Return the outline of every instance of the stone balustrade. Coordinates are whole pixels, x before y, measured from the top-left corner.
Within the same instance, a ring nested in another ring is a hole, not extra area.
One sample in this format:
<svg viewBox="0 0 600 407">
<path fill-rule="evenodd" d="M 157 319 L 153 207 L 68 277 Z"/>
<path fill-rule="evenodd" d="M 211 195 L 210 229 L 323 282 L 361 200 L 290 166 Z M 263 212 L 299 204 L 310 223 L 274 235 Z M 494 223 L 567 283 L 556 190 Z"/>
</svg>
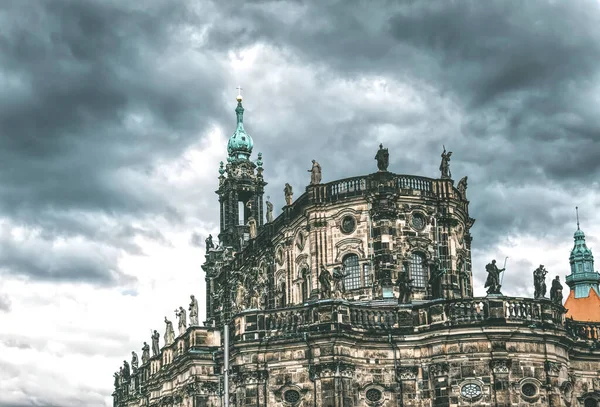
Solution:
<svg viewBox="0 0 600 407">
<path fill-rule="evenodd" d="M 571 319 L 567 319 L 565 324 L 567 332 L 572 336 L 580 340 L 596 342 L 600 340 L 600 323 L 596 322 L 589 322 L 575 321 Z"/>
<path fill-rule="evenodd" d="M 419 333 L 446 327 L 481 325 L 522 325 L 530 327 L 552 327 L 564 330 L 564 308 L 545 299 L 538 299 L 503 297 L 485 297 L 479 298 L 444 301 L 434 301 L 418 304 L 399 305 L 394 302 L 380 302 L 376 304 L 350 302 L 342 300 L 323 300 L 312 303 L 275 310 L 246 310 L 234 316 L 235 340 L 248 341 L 277 336 L 289 336 L 304 332 L 322 332 L 336 330 L 360 331 L 371 330 L 402 334 Z"/>
</svg>

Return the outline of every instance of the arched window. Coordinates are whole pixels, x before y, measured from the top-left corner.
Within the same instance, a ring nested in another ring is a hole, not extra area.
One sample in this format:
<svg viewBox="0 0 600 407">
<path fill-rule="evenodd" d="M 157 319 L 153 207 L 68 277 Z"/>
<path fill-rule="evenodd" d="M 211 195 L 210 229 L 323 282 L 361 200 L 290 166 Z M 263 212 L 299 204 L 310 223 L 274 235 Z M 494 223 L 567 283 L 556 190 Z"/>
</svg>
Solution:
<svg viewBox="0 0 600 407">
<path fill-rule="evenodd" d="M 343 264 L 346 276 L 344 279 L 344 285 L 346 290 L 351 290 L 356 289 L 361 287 L 361 280 L 360 269 L 358 260 L 358 256 L 355 254 L 350 254 L 345 256 L 343 260 Z"/>
<path fill-rule="evenodd" d="M 426 287 L 426 279 L 427 275 L 426 271 L 424 267 L 424 256 L 419 253 L 413 253 L 411 258 L 410 269 L 410 278 L 413 278 L 412 284 L 414 288 L 418 288 L 423 289 Z"/>
</svg>

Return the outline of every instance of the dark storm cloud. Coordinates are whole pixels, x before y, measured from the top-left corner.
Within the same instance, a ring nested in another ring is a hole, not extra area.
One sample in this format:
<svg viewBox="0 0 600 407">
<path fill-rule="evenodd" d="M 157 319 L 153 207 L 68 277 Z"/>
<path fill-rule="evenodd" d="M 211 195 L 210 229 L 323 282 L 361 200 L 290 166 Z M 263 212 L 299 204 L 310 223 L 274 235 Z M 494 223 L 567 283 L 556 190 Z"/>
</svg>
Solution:
<svg viewBox="0 0 600 407">
<path fill-rule="evenodd" d="M 289 168 L 289 152 L 293 151 L 309 165 L 311 157 L 320 158 L 326 180 L 372 171 L 377 140 L 372 141 L 372 154 L 356 147 L 372 135 L 376 124 L 388 123 L 398 128 L 398 139 L 390 143 L 391 165 L 400 172 L 436 176 L 442 142 L 455 152 L 451 166 L 456 179 L 468 174 L 472 215 L 479 219 L 473 232 L 478 233 L 478 242 L 489 248 L 508 236 L 522 233 L 562 235 L 563 240 L 572 233 L 570 227 L 556 227 L 548 231 L 547 224 L 564 225 L 575 202 L 558 202 L 552 190 L 556 188 L 575 194 L 598 178 L 600 171 L 600 125 L 596 119 L 600 103 L 598 96 L 600 73 L 600 3 L 591 0 L 576 2 L 552 2 L 539 0 L 525 3 L 512 1 L 388 2 L 386 9 L 362 1 L 349 8 L 344 1 L 315 7 L 296 2 L 246 3 L 224 26 L 229 30 L 211 31 L 211 46 L 241 48 L 259 41 L 271 44 L 295 63 L 308 64 L 325 71 L 323 85 L 335 77 L 355 81 L 366 75 L 379 75 L 416 86 L 426 84 L 434 89 L 424 102 L 431 108 L 430 127 L 408 135 L 401 131 L 416 119 L 402 115 L 403 105 L 396 106 L 396 118 L 386 111 L 366 113 L 369 108 L 350 110 L 348 118 L 320 117 L 323 103 L 315 93 L 311 103 L 299 103 L 305 96 L 292 77 L 285 94 L 293 103 L 295 120 L 292 128 L 287 121 L 253 128 L 273 143 L 285 139 L 285 143 L 264 149 L 267 173 L 270 167 L 302 187 L 307 182 L 303 169 Z M 456 110 L 458 127 L 435 112 L 435 98 L 448 101 Z M 545 189 L 536 196 L 525 188 L 538 185 Z M 222 13 L 228 13 L 240 6 L 231 4 L 223 6 Z M 277 186 L 282 185 L 281 175 L 276 175 Z M 341 98 L 338 103 L 343 106 L 349 102 Z"/>
<path fill-rule="evenodd" d="M 162 234 L 151 225 L 157 215 L 173 222 L 183 222 L 185 217 L 159 189 L 152 188 L 147 181 L 158 162 L 179 156 L 219 116 L 221 108 L 217 100 L 222 79 L 210 56 L 192 47 L 186 33 L 191 29 L 201 29 L 207 23 L 204 14 L 182 2 L 149 1 L 139 6 L 113 1 L 60 0 L 51 2 L 9 1 L 0 6 L 0 52 L 2 56 L 0 75 L 3 90 L 0 101 L 0 212 L 12 225 L 40 229 L 41 236 L 50 242 L 55 239 L 77 237 L 88 239 L 90 246 L 106 244 L 138 255 L 142 251 L 133 240 L 137 235 L 169 245 Z M 25 248 L 15 254 L 3 249 L 0 259 L 3 270 L 38 278 L 109 283 L 117 281 L 114 258 L 98 254 L 95 261 L 87 261 L 87 253 L 59 253 L 49 244 L 48 261 L 32 258 Z M 198 57 L 200 62 L 191 65 L 184 55 Z M 143 227 L 133 226 L 127 222 L 148 223 Z"/>
</svg>

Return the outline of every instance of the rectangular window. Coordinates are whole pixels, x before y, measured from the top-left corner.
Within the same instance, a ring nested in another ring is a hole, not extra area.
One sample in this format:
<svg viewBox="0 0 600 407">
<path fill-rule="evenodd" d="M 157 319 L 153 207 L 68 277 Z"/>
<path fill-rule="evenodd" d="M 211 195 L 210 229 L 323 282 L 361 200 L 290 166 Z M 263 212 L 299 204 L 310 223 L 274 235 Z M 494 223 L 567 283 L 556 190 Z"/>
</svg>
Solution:
<svg viewBox="0 0 600 407">
<path fill-rule="evenodd" d="M 245 206 L 243 202 L 242 201 L 238 201 L 238 224 L 241 225 L 245 225 L 245 216 L 244 210 L 245 212 Z"/>
</svg>

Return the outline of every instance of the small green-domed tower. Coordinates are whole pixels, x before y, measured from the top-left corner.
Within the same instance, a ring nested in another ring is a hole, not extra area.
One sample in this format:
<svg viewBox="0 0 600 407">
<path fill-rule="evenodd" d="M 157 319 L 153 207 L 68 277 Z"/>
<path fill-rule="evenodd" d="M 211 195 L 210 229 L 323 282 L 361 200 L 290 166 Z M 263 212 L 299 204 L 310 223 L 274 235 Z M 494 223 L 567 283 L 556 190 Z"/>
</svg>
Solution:
<svg viewBox="0 0 600 407">
<path fill-rule="evenodd" d="M 227 145 L 228 156 L 226 165 L 220 164 L 219 173 L 219 189 L 215 192 L 219 195 L 220 209 L 220 224 L 219 245 L 231 247 L 238 252 L 249 240 L 249 221 L 253 218 L 259 228 L 263 225 L 264 214 L 263 209 L 263 194 L 266 183 L 263 178 L 262 156 L 259 152 L 257 162 L 250 161 L 253 148 L 253 141 L 249 134 L 245 131 L 243 123 L 243 115 L 244 111 L 241 93 L 236 97 L 237 105 L 236 109 L 237 123 L 236 129 L 230 138 Z"/>
<path fill-rule="evenodd" d="M 599 294 L 600 273 L 594 271 L 594 262 L 592 252 L 586 245 L 584 232 L 580 229 L 578 215 L 577 217 L 577 229 L 574 235 L 574 245 L 569 258 L 571 269 L 571 273 L 566 277 L 566 282 L 574 293 L 576 298 L 581 298 L 588 297 L 591 287 Z"/>
</svg>

